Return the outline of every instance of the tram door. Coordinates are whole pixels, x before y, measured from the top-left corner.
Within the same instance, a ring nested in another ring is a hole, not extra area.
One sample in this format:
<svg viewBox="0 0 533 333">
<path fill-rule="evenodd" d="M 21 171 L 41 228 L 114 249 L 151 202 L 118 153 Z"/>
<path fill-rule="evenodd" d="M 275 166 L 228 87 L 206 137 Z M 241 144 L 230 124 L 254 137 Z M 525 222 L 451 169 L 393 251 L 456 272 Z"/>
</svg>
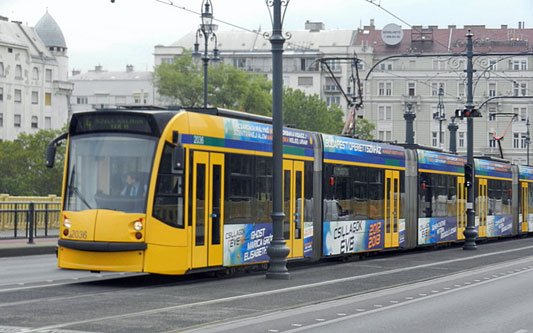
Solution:
<svg viewBox="0 0 533 333">
<path fill-rule="evenodd" d="M 399 171 L 387 170 L 385 172 L 385 211 L 384 218 L 385 224 L 385 246 L 386 248 L 399 246 L 399 222 L 398 224 L 399 214 L 400 191 L 399 184 Z"/>
<path fill-rule="evenodd" d="M 224 154 L 195 151 L 193 154 L 192 207 L 192 267 L 197 268 L 201 267 L 222 265 L 223 261 L 222 234 L 223 230 L 223 216 L 224 171 Z"/>
<path fill-rule="evenodd" d="M 528 230 L 528 225 L 529 203 L 529 189 L 528 187 L 529 183 L 523 182 L 521 182 L 521 212 L 520 212 L 522 217 L 521 224 L 521 232 L 527 232 Z"/>
<path fill-rule="evenodd" d="M 487 216 L 488 208 L 487 185 L 487 179 L 478 179 L 478 193 L 476 210 L 478 210 L 479 224 L 478 230 L 479 234 L 479 237 L 487 237 Z"/>
<path fill-rule="evenodd" d="M 284 237 L 290 250 L 288 257 L 303 257 L 303 237 L 304 205 L 304 162 L 299 161 L 283 160 L 283 212 L 285 215 L 283 223 L 283 231 Z"/>
<path fill-rule="evenodd" d="M 460 240 L 464 239 L 464 232 L 466 225 L 466 196 L 465 177 L 457 177 L 457 191 L 456 195 L 457 199 L 457 239 Z"/>
</svg>

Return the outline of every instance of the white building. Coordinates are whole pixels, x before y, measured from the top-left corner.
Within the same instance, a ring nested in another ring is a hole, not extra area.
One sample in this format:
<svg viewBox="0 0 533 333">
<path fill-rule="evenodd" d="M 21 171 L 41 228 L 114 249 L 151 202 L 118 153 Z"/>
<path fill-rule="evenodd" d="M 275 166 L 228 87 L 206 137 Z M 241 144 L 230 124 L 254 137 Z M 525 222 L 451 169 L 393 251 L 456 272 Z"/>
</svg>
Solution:
<svg viewBox="0 0 533 333">
<path fill-rule="evenodd" d="M 47 11 L 34 28 L 27 26 L 15 21 L 9 22 L 7 17 L 0 17 L 0 140 L 14 140 L 21 133 L 33 133 L 41 129 L 60 129 L 65 125 L 68 119 L 68 101 L 73 86 L 67 82 L 68 65 L 67 47 L 61 29 Z"/>
<path fill-rule="evenodd" d="M 515 96 L 520 97 L 533 95 L 533 56 L 496 56 L 489 53 L 504 52 L 510 53 L 533 52 L 533 29 L 526 29 L 521 21 L 516 29 L 503 25 L 498 28 L 487 28 L 482 25 L 459 27 L 451 25 L 445 28 L 417 26 L 406 30 L 396 25 L 386 26 L 383 30 L 376 29 L 372 19 L 369 26 L 352 30 L 326 30 L 321 22 L 306 22 L 304 31 L 290 31 L 291 37 L 284 43 L 284 85 L 311 94 L 317 94 L 329 104 L 336 103 L 348 114 L 347 104 L 335 82 L 318 64 L 318 59 L 339 57 L 349 58 L 356 55 L 360 62 L 358 68 L 362 84 L 363 108 L 359 110 L 358 117 L 367 119 L 376 125 L 374 137 L 380 140 L 405 143 L 405 122 L 403 115 L 409 104 L 417 115 L 414 124 L 416 143 L 429 146 L 449 148 L 449 133 L 447 127 L 456 110 L 464 107 L 466 100 L 466 82 L 465 77 L 466 57 L 451 57 L 455 53 L 466 53 L 466 34 L 469 28 L 474 35 L 474 52 L 488 54 L 474 59 L 474 104 L 479 105 L 489 98 L 497 96 Z M 474 154 L 500 157 L 496 138 L 506 134 L 501 143 L 504 157 L 518 164 L 526 164 L 528 147 L 527 142 L 528 133 L 527 122 L 533 114 L 532 98 L 506 98 L 489 101 L 481 110 L 483 117 L 474 119 Z M 217 32 L 219 50 L 222 60 L 246 71 L 265 75 L 271 79 L 272 62 L 270 42 L 259 32 L 234 31 L 230 32 Z M 195 33 L 191 32 L 169 46 L 155 46 L 155 65 L 165 62 L 170 62 L 185 49 L 192 49 L 195 42 Z M 354 67 L 344 61 L 329 61 L 330 65 L 342 89 L 347 93 Z M 371 74 L 368 80 L 364 80 L 371 67 L 385 57 L 399 54 L 445 54 L 426 58 L 397 58 L 381 63 Z M 459 126 L 457 134 L 457 148 L 460 153 L 466 154 L 466 121 L 456 120 Z M 442 103 L 446 121 L 439 122 L 434 117 L 439 101 L 439 88 L 443 89 Z M 442 126 L 443 143 L 439 143 L 439 130 Z M 517 115 L 512 122 L 512 114 Z M 529 163 L 533 164 L 533 155 Z"/>
<path fill-rule="evenodd" d="M 71 112 L 84 111 L 92 109 L 115 108 L 121 106 L 131 106 L 154 105 L 154 90 L 152 72 L 143 71 L 141 72 L 135 71 L 132 65 L 127 65 L 125 71 L 104 71 L 101 66 L 95 66 L 95 69 L 84 74 L 74 70 L 69 81 L 74 84 L 74 88 L 71 100 Z"/>
</svg>

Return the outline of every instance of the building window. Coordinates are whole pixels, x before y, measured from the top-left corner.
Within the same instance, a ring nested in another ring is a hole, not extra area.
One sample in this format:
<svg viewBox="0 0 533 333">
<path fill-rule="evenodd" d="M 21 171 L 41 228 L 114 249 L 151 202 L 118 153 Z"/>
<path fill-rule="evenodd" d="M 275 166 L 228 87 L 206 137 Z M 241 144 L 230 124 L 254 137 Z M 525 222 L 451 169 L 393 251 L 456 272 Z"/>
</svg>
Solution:
<svg viewBox="0 0 533 333">
<path fill-rule="evenodd" d="M 32 91 L 32 104 L 38 104 L 38 92 L 36 91 Z"/>
<path fill-rule="evenodd" d="M 314 58 L 301 58 L 300 61 L 300 70 L 305 72 L 306 71 L 317 71 L 318 69 L 318 62 L 316 62 Z"/>
<path fill-rule="evenodd" d="M 392 132 L 390 131 L 378 131 L 378 134 L 379 140 L 384 141 L 391 141 L 392 139 Z"/>
<path fill-rule="evenodd" d="M 21 115 L 19 114 L 15 114 L 14 117 L 14 127 L 21 127 Z"/>
<path fill-rule="evenodd" d="M 0 113 L 0 127 L 3 127 L 3 113 Z"/>
<path fill-rule="evenodd" d="M 433 147 L 437 147 L 438 145 L 438 132 L 432 132 L 431 135 L 432 136 L 431 139 L 432 140 L 431 144 Z"/>
<path fill-rule="evenodd" d="M 432 83 L 431 84 L 431 96 L 438 96 L 439 90 L 441 87 L 444 93 L 445 90 L 445 84 L 442 82 L 434 82 Z"/>
<path fill-rule="evenodd" d="M 46 82 L 51 82 L 52 80 L 52 70 L 50 69 L 46 69 L 45 72 L 45 78 Z"/>
<path fill-rule="evenodd" d="M 51 129 L 51 117 L 45 117 L 45 129 Z"/>
<path fill-rule="evenodd" d="M 32 116 L 31 121 L 31 128 L 38 128 L 38 117 L 36 116 Z"/>
<path fill-rule="evenodd" d="M 490 83 L 489 82 L 488 88 L 489 92 L 489 96 L 492 97 L 496 96 L 496 83 L 494 82 Z"/>
<path fill-rule="evenodd" d="M 519 117 L 519 120 L 524 122 L 527 121 L 528 117 L 527 107 L 513 107 L 513 113 Z"/>
<path fill-rule="evenodd" d="M 298 77 L 298 85 L 301 86 L 312 86 L 313 84 L 313 77 Z"/>
<path fill-rule="evenodd" d="M 383 105 L 378 107 L 378 119 L 381 120 L 388 120 L 388 121 L 392 120 L 392 107 L 390 106 L 383 106 Z"/>
<path fill-rule="evenodd" d="M 393 66 L 391 62 L 384 62 L 380 64 L 380 69 L 383 70 L 392 70 L 393 68 Z"/>
<path fill-rule="evenodd" d="M 433 65 L 433 70 L 445 70 L 446 68 L 446 61 L 444 60 L 438 59 L 434 59 L 432 63 Z"/>
<path fill-rule="evenodd" d="M 338 71 L 342 68 L 340 68 L 340 64 L 339 59 L 328 59 L 330 60 L 326 60 L 326 62 L 329 67 L 332 71 Z"/>
<path fill-rule="evenodd" d="M 32 72 L 32 79 L 35 80 L 39 80 L 39 71 L 37 67 L 33 67 Z"/>
<path fill-rule="evenodd" d="M 527 65 L 527 60 L 521 60 L 520 65 L 521 70 L 527 70 L 528 66 Z"/>
<path fill-rule="evenodd" d="M 494 107 L 489 107 L 488 114 L 488 120 L 491 121 L 495 121 L 496 119 L 496 108 Z"/>
<path fill-rule="evenodd" d="M 233 66 L 239 69 L 245 69 L 246 67 L 246 58 L 234 58 L 233 61 Z"/>
<path fill-rule="evenodd" d="M 415 96 L 416 92 L 416 87 L 415 82 L 409 82 L 408 85 L 408 96 Z"/>
<path fill-rule="evenodd" d="M 17 103 L 21 103 L 22 99 L 22 94 L 20 89 L 15 89 L 14 92 L 15 98 L 14 96 L 14 101 Z"/>
<path fill-rule="evenodd" d="M 379 82 L 378 83 L 378 95 L 381 96 L 392 96 L 392 82 L 387 82 L 381 81 Z"/>
<path fill-rule="evenodd" d="M 327 106 L 330 107 L 334 104 L 339 105 L 340 105 L 340 96 L 330 96 L 326 98 Z"/>
<path fill-rule="evenodd" d="M 4 67 L 3 62 L 0 62 L 0 76 L 3 76 L 1 77 L 5 76 Z"/>
<path fill-rule="evenodd" d="M 519 133 L 513 133 L 513 148 L 518 148 L 519 146 Z"/>
<path fill-rule="evenodd" d="M 3 101 L 3 89 L 4 88 L 0 87 L 0 101 Z"/>
<path fill-rule="evenodd" d="M 15 70 L 15 79 L 22 79 L 22 69 L 21 65 L 16 65 Z"/>
<path fill-rule="evenodd" d="M 464 97 L 465 95 L 465 83 L 463 82 L 459 82 L 458 85 L 458 91 L 457 96 L 460 97 Z"/>
<path fill-rule="evenodd" d="M 489 68 L 487 69 L 492 70 L 496 70 L 497 68 L 497 60 L 495 59 L 490 59 L 489 62 Z"/>
<path fill-rule="evenodd" d="M 496 146 L 496 139 L 494 137 L 494 133 L 489 132 L 488 135 L 488 146 L 491 148 L 495 148 Z"/>
<path fill-rule="evenodd" d="M 527 134 L 523 133 L 520 136 L 520 148 L 527 148 Z"/>
<path fill-rule="evenodd" d="M 45 105 L 51 105 L 51 93 L 45 93 Z"/>
<path fill-rule="evenodd" d="M 461 132 L 457 133 L 459 134 L 459 142 L 458 144 L 460 148 L 464 148 L 465 146 L 465 132 Z"/>
<path fill-rule="evenodd" d="M 88 97 L 77 97 L 76 99 L 76 103 L 79 104 L 88 104 Z M 125 104 L 125 96 L 124 98 L 124 103 L 116 103 L 119 104 Z"/>
</svg>

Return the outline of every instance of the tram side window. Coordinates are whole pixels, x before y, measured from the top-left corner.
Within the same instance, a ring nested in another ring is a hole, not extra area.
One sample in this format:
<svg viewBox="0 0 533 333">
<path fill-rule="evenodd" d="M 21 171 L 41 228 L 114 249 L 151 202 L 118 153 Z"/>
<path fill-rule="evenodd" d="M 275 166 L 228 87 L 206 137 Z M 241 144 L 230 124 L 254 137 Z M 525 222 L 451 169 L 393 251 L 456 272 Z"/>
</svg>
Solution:
<svg viewBox="0 0 533 333">
<path fill-rule="evenodd" d="M 313 162 L 305 162 L 304 165 L 305 176 L 304 179 L 304 195 L 305 199 L 304 206 L 304 222 L 309 222 L 314 220 L 314 209 L 313 186 Z"/>
<path fill-rule="evenodd" d="M 329 221 L 340 221 L 357 219 L 360 220 L 371 220 L 382 219 L 384 216 L 384 171 L 380 169 L 338 165 L 326 165 L 324 169 L 325 194 L 324 207 L 324 220 Z"/>
<path fill-rule="evenodd" d="M 256 184 L 255 197 L 256 203 L 254 206 L 256 211 L 255 216 L 256 223 L 271 223 L 272 205 L 272 159 L 265 157 L 256 157 Z"/>
<path fill-rule="evenodd" d="M 488 215 L 496 215 L 511 214 L 511 182 L 507 181 L 499 180 L 489 179 L 487 183 L 488 201 Z"/>
<path fill-rule="evenodd" d="M 509 181 L 502 181 L 502 214 L 512 214 L 512 190 L 511 186 L 513 184 Z"/>
<path fill-rule="evenodd" d="M 163 152 L 158 172 L 155 197 L 154 198 L 154 203 L 153 216 L 159 220 L 173 227 L 184 228 L 184 193 L 183 189 L 184 185 L 184 178 L 183 174 L 173 174 L 171 168 L 173 146 L 166 142 Z"/>
<path fill-rule="evenodd" d="M 226 190 L 224 211 L 225 219 L 225 224 L 237 224 L 254 223 L 253 215 L 254 191 L 253 187 L 254 179 L 253 171 L 254 161 L 254 156 L 235 154 L 226 154 L 227 178 L 225 189 Z"/>
<path fill-rule="evenodd" d="M 420 173 L 420 185 L 419 212 L 421 217 L 451 217 L 456 216 L 456 177 L 448 175 L 424 173 Z"/>
</svg>

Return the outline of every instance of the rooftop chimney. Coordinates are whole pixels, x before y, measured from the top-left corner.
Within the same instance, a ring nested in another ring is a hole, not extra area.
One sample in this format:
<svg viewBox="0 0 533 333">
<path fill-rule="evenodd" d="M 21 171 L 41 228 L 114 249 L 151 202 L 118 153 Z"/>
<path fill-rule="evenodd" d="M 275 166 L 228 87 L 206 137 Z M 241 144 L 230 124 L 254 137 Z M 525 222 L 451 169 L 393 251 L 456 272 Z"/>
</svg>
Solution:
<svg viewBox="0 0 533 333">
<path fill-rule="evenodd" d="M 96 65 L 95 68 L 95 72 L 101 72 L 103 68 L 102 69 L 102 65 Z"/>
<path fill-rule="evenodd" d="M 73 69 L 72 72 L 72 76 L 78 75 L 82 72 L 79 70 Z"/>
<path fill-rule="evenodd" d="M 133 72 L 134 70 L 134 66 L 132 65 L 126 65 L 126 72 Z"/>
</svg>

